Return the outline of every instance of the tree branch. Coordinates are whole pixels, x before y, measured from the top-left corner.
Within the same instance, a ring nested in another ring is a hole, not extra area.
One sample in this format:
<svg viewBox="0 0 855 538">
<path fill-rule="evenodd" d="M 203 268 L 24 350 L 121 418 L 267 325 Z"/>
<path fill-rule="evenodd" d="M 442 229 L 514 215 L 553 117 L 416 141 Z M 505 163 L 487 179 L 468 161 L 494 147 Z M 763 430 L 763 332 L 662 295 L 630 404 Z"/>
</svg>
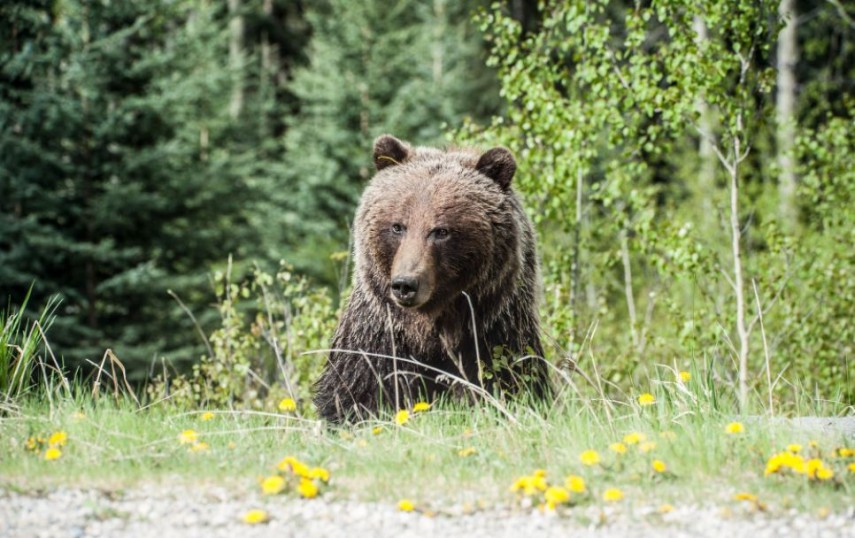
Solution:
<svg viewBox="0 0 855 538">
<path fill-rule="evenodd" d="M 855 28 L 855 21 L 848 14 L 838 0 L 828 0 L 826 1 L 835 7 L 839 15 L 850 27 Z"/>
</svg>

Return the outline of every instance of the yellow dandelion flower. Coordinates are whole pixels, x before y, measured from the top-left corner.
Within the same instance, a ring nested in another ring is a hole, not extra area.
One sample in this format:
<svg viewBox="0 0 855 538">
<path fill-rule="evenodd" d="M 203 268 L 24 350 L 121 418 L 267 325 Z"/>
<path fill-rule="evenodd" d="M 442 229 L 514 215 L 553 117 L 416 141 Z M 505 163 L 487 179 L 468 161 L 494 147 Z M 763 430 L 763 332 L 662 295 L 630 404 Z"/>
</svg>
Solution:
<svg viewBox="0 0 855 538">
<path fill-rule="evenodd" d="M 251 524 L 256 524 L 265 523 L 269 520 L 269 516 L 267 512 L 263 510 L 258 509 L 254 509 L 245 513 L 242 519 L 244 523 Z"/>
<path fill-rule="evenodd" d="M 770 457 L 767 461 L 764 473 L 765 476 L 769 476 L 771 474 L 779 472 L 783 467 L 784 459 L 781 454 L 777 454 Z"/>
<path fill-rule="evenodd" d="M 328 470 L 324 468 L 319 467 L 315 467 L 310 470 L 307 474 L 306 478 L 311 479 L 318 479 L 324 482 L 328 482 L 330 478 L 330 474 Z"/>
<path fill-rule="evenodd" d="M 548 509 L 554 509 L 559 504 L 569 501 L 570 497 L 570 494 L 568 490 L 562 487 L 552 486 L 547 488 L 544 494 L 544 500 L 546 501 Z"/>
<path fill-rule="evenodd" d="M 627 448 L 625 444 L 620 442 L 610 443 L 609 448 L 610 450 L 618 454 L 622 454 L 626 453 L 627 449 Z"/>
<path fill-rule="evenodd" d="M 744 427 L 742 423 L 738 422 L 732 422 L 727 424 L 724 431 L 728 434 L 739 434 L 744 431 Z"/>
<path fill-rule="evenodd" d="M 45 460 L 50 461 L 59 459 L 62 455 L 61 449 L 54 447 L 50 447 L 45 451 L 44 458 Z"/>
<path fill-rule="evenodd" d="M 848 470 L 852 473 L 855 473 L 855 463 L 850 463 L 848 466 Z"/>
<path fill-rule="evenodd" d="M 808 471 L 805 460 L 799 455 L 791 452 L 781 452 L 772 456 L 767 462 L 764 474 L 767 476 L 774 473 L 777 473 L 785 469 L 789 469 L 798 474 L 804 474 Z"/>
<path fill-rule="evenodd" d="M 305 464 L 296 460 L 291 466 L 291 470 L 293 474 L 302 478 L 309 478 L 310 468 Z"/>
<path fill-rule="evenodd" d="M 638 398 L 638 403 L 643 406 L 648 406 L 654 404 L 656 400 L 654 395 L 650 393 L 642 393 Z"/>
<path fill-rule="evenodd" d="M 522 490 L 523 494 L 528 496 L 535 495 L 546 490 L 548 486 L 545 476 L 545 472 L 538 470 L 531 475 L 521 477 L 516 480 L 510 489 L 513 492 Z"/>
<path fill-rule="evenodd" d="M 845 458 L 855 457 L 855 448 L 838 448 L 836 452 L 838 457 Z"/>
<path fill-rule="evenodd" d="M 817 470 L 815 475 L 816 479 L 821 480 L 829 480 L 835 476 L 833 470 L 827 467 L 823 466 Z"/>
<path fill-rule="evenodd" d="M 659 460 L 653 460 L 652 465 L 653 470 L 657 473 L 663 473 L 667 470 L 667 466 L 663 461 Z"/>
<path fill-rule="evenodd" d="M 801 474 L 806 474 L 810 479 L 827 480 L 831 479 L 834 475 L 833 471 L 825 465 L 823 461 L 817 458 L 813 458 L 805 462 L 801 470 L 796 470 L 794 467 L 794 471 L 798 472 Z"/>
<path fill-rule="evenodd" d="M 543 469 L 535 469 L 531 475 L 540 478 L 545 478 L 547 472 Z"/>
<path fill-rule="evenodd" d="M 565 481 L 565 486 L 568 491 L 575 493 L 585 493 L 586 489 L 585 481 L 581 476 L 573 475 L 568 475 Z"/>
<path fill-rule="evenodd" d="M 191 452 L 201 452 L 208 451 L 210 448 L 209 444 L 205 442 L 197 442 L 192 445 L 189 449 Z"/>
<path fill-rule="evenodd" d="M 37 451 L 39 448 L 39 444 L 35 437 L 30 436 L 25 443 L 25 449 L 29 451 Z"/>
<path fill-rule="evenodd" d="M 54 433 L 49 437 L 48 441 L 48 445 L 52 447 L 59 447 L 64 446 L 67 442 L 67 433 L 63 431 L 59 431 Z"/>
<path fill-rule="evenodd" d="M 427 411 L 431 408 L 431 404 L 426 402 L 417 402 L 413 407 L 413 413 L 417 413 Z"/>
<path fill-rule="evenodd" d="M 790 468 L 794 473 L 801 474 L 807 474 L 807 463 L 804 458 L 796 454 L 794 454 L 785 460 L 785 466 Z"/>
<path fill-rule="evenodd" d="M 646 440 L 645 434 L 638 432 L 631 432 L 633 433 L 626 434 L 623 439 L 623 442 L 628 445 L 633 445 L 637 444 Z"/>
<path fill-rule="evenodd" d="M 180 444 L 190 444 L 195 443 L 198 439 L 198 434 L 195 430 L 187 429 L 182 432 L 179 436 L 179 440 Z"/>
<path fill-rule="evenodd" d="M 814 440 L 810 440 L 809 442 L 808 440 L 808 446 L 811 448 L 818 448 L 819 446 L 819 445 L 818 441 Z"/>
<path fill-rule="evenodd" d="M 823 468 L 823 463 L 820 459 L 816 458 L 812 458 L 805 462 L 804 471 L 810 478 L 815 478 L 816 473 L 819 469 Z"/>
<path fill-rule="evenodd" d="M 297 487 L 297 492 L 303 497 L 308 499 L 315 498 L 318 493 L 318 487 L 313 481 L 306 478 L 301 478 L 299 485 Z"/>
<path fill-rule="evenodd" d="M 656 444 L 655 442 L 649 441 L 647 442 L 641 443 L 638 448 L 643 453 L 647 453 L 655 449 L 657 445 Z"/>
<path fill-rule="evenodd" d="M 213 412 L 208 411 L 201 414 L 200 419 L 202 421 L 209 421 L 215 418 L 215 416 Z"/>
<path fill-rule="evenodd" d="M 399 425 L 404 425 L 409 421 L 410 415 L 407 410 L 401 410 L 396 413 L 394 419 L 395 423 Z"/>
<path fill-rule="evenodd" d="M 383 432 L 383 427 L 381 426 L 375 426 L 372 430 L 372 434 L 374 435 L 378 435 Z"/>
<path fill-rule="evenodd" d="M 803 449 L 802 445 L 798 444 L 789 444 L 786 449 L 790 452 L 793 453 L 798 453 Z"/>
<path fill-rule="evenodd" d="M 535 474 L 529 478 L 531 478 L 530 484 L 530 488 L 536 491 L 545 491 L 547 487 L 547 483 L 545 475 L 539 474 Z M 525 493 L 530 494 L 528 491 Z"/>
<path fill-rule="evenodd" d="M 683 383 L 688 383 L 691 379 L 691 373 L 687 371 L 680 371 L 678 374 L 678 379 Z"/>
<path fill-rule="evenodd" d="M 580 454 L 579 458 L 582 463 L 590 466 L 598 464 L 600 461 L 600 456 L 597 451 L 591 450 L 586 450 Z"/>
<path fill-rule="evenodd" d="M 267 477 L 262 480 L 261 485 L 262 492 L 267 495 L 274 495 L 282 492 L 285 488 L 286 483 L 284 478 L 279 475 L 273 475 Z"/>
<path fill-rule="evenodd" d="M 297 409 L 297 405 L 294 399 L 289 397 L 282 399 L 278 404 L 278 410 L 284 413 L 289 413 L 294 411 Z"/>
<path fill-rule="evenodd" d="M 458 451 L 458 455 L 461 457 L 468 457 L 473 455 L 477 453 L 477 449 L 474 447 L 467 447 Z"/>
<path fill-rule="evenodd" d="M 747 501 L 754 502 L 758 501 L 758 497 L 752 493 L 744 492 L 740 492 L 735 494 L 733 498 L 737 501 Z"/>
<path fill-rule="evenodd" d="M 411 500 L 407 499 L 403 499 L 398 502 L 397 506 L 400 511 L 407 512 L 411 512 L 415 510 L 415 504 Z"/>
<path fill-rule="evenodd" d="M 657 510 L 660 514 L 664 514 L 672 512 L 674 509 L 673 505 L 669 504 L 666 503 L 659 506 Z"/>
<path fill-rule="evenodd" d="M 615 488 L 609 488 L 604 491 L 603 496 L 603 500 L 607 502 L 614 502 L 622 500 L 624 496 L 623 492 L 619 489 Z"/>
<path fill-rule="evenodd" d="M 802 456 L 793 454 L 792 454 L 785 459 L 785 467 L 789 468 L 794 472 L 798 474 L 807 474 L 807 463 Z"/>
<path fill-rule="evenodd" d="M 292 456 L 289 456 L 280 461 L 276 468 L 282 471 L 290 472 L 295 475 L 303 477 L 308 477 L 309 469 L 307 465 L 301 462 Z"/>
</svg>

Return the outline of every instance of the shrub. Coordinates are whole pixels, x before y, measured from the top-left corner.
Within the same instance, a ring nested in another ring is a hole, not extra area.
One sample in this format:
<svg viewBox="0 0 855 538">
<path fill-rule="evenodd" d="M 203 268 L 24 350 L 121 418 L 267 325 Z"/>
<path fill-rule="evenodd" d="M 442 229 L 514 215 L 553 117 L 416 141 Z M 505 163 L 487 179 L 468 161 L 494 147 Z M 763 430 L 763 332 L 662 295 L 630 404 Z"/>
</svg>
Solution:
<svg viewBox="0 0 855 538">
<path fill-rule="evenodd" d="M 305 277 L 296 276 L 286 264 L 274 275 L 255 267 L 247 277 L 237 282 L 232 281 L 231 263 L 227 271 L 213 274 L 213 284 L 218 298 L 217 305 L 221 320 L 220 327 L 211 333 L 207 342 L 208 353 L 193 367 L 191 374 L 170 379 L 165 374 L 148 388 L 149 396 L 154 399 L 168 398 L 177 405 L 227 407 L 274 410 L 278 401 L 284 397 L 293 398 L 299 405 L 309 398 L 312 382 L 320 373 L 326 355 L 315 351 L 327 348 L 337 320 L 337 312 L 327 288 L 313 287 Z"/>
</svg>

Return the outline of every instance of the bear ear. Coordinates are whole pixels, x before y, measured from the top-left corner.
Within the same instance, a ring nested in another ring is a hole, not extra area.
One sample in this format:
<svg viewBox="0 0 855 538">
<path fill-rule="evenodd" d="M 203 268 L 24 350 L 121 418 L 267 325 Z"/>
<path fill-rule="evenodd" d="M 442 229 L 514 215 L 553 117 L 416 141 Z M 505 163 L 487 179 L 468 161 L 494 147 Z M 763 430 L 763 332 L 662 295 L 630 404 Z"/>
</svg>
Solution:
<svg viewBox="0 0 855 538">
<path fill-rule="evenodd" d="M 406 161 L 410 154 L 410 149 L 408 145 L 393 136 L 386 134 L 378 137 L 374 142 L 373 157 L 375 166 L 378 171 L 393 165 L 399 165 Z"/>
<path fill-rule="evenodd" d="M 476 165 L 476 170 L 495 181 L 502 189 L 507 190 L 510 185 L 516 170 L 516 163 L 512 153 L 507 149 L 503 147 L 497 147 L 488 151 L 481 156 Z"/>
</svg>

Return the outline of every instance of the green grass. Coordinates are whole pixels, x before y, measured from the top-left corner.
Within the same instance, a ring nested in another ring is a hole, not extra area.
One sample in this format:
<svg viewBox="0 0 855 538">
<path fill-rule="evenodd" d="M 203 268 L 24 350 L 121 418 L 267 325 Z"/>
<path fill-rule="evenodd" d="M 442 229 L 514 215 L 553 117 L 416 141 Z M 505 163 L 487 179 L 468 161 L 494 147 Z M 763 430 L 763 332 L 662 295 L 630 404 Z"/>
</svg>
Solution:
<svg viewBox="0 0 855 538">
<path fill-rule="evenodd" d="M 389 419 L 332 431 L 319 422 L 277 414 L 217 411 L 213 420 L 201 421 L 201 413 L 179 412 L 164 406 L 140 410 L 137 405 L 83 397 L 56 399 L 52 404 L 31 397 L 22 401 L 17 412 L 0 418 L 0 487 L 29 490 L 60 485 L 122 489 L 141 483 L 223 484 L 239 495 L 258 490 L 258 478 L 270 473 L 284 456 L 293 455 L 311 465 L 323 466 L 332 473 L 329 490 L 333 497 L 394 502 L 405 496 L 438 509 L 466 501 L 481 500 L 490 505 L 519 503 L 509 488 L 515 479 L 542 467 L 551 483 L 562 485 L 566 474 L 583 475 L 592 495 L 573 498 L 586 505 L 598 505 L 604 488 L 622 488 L 630 505 L 732 504 L 735 492 L 754 492 L 771 510 L 790 508 L 811 511 L 821 508 L 840 510 L 852 504 L 855 478 L 842 459 L 828 457 L 833 450 L 848 443 L 841 437 L 794 430 L 785 423 L 746 418 L 744 433 L 730 436 L 723 431 L 734 416 L 704 407 L 709 401 L 695 401 L 663 384 L 656 390 L 657 404 L 647 407 L 584 398 L 564 396 L 549 411 L 535 412 L 526 406 L 512 407 L 437 405 L 400 426 Z M 766 459 L 791 443 L 803 444 L 806 452 L 810 440 L 818 441 L 823 460 L 835 467 L 835 479 L 820 483 L 801 476 L 763 476 Z M 25 448 L 28 437 L 66 431 L 69 439 L 59 460 L 49 461 Z M 645 455 L 632 445 L 622 457 L 608 451 L 608 446 L 630 432 L 642 432 L 657 447 Z M 184 429 L 195 429 L 211 450 L 194 454 L 177 440 Z M 581 464 L 578 455 L 585 449 L 597 450 L 604 461 L 590 468 Z M 669 472 L 662 476 L 650 470 L 653 458 L 666 462 Z M 461 458 L 459 450 L 473 446 L 475 454 Z M 661 432 L 673 432 L 673 438 L 663 437 Z"/>
<path fill-rule="evenodd" d="M 41 347 L 44 335 L 54 320 L 53 312 L 59 302 L 55 299 L 48 300 L 39 318 L 30 323 L 26 323 L 25 311 L 30 298 L 31 288 L 18 309 L 8 305 L 5 310 L 0 310 L 0 410 L 11 405 L 29 389 L 30 377 L 38 362 L 43 371 L 47 368 L 52 369 L 55 365 L 46 365 L 43 361 L 39 362 L 37 354 Z"/>
</svg>

